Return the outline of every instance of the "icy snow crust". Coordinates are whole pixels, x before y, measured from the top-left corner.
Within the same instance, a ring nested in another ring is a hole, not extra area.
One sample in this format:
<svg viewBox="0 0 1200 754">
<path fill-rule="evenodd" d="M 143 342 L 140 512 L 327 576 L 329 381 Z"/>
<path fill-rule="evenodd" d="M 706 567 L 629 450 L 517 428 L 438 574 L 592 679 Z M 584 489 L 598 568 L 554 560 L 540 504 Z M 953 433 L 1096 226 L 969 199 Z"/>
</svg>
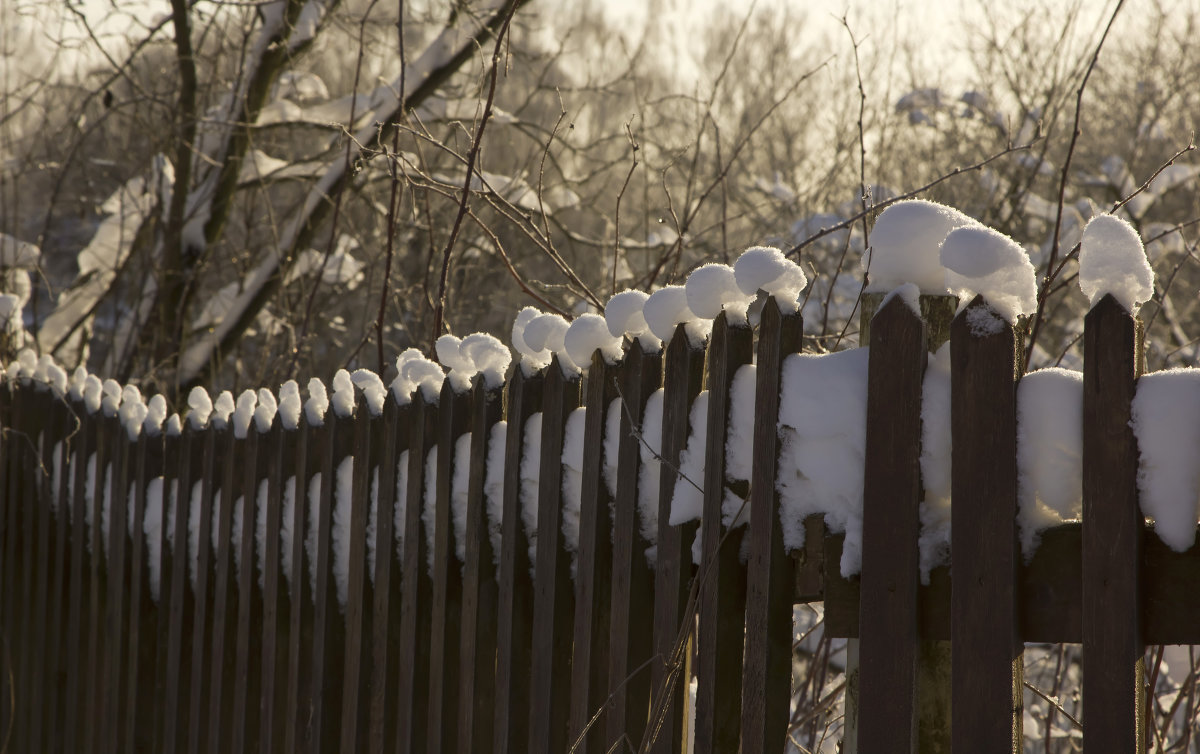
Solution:
<svg viewBox="0 0 1200 754">
<path fill-rule="evenodd" d="M 1110 293 L 1129 311 L 1136 312 L 1139 305 L 1150 300 L 1153 294 L 1154 274 L 1148 262 L 1142 242 L 1136 230 L 1126 221 L 1110 215 L 1098 215 L 1088 222 L 1082 235 L 1079 259 L 1079 282 L 1081 290 L 1088 298 L 1091 306 L 1095 306 L 1104 295 Z"/>
</svg>

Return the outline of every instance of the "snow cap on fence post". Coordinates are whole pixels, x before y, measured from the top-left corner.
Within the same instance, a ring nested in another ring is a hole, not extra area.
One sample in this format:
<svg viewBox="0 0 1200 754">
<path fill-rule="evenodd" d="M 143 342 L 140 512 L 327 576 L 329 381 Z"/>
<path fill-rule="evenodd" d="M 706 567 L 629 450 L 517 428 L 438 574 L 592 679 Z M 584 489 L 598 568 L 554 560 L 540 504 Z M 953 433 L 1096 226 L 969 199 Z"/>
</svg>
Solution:
<svg viewBox="0 0 1200 754">
<path fill-rule="evenodd" d="M 587 313 L 576 318 L 569 326 L 563 335 L 563 346 L 570 360 L 585 370 L 591 363 L 592 355 L 597 349 L 608 364 L 613 364 L 620 360 L 623 354 L 622 339 L 611 334 L 605 318 L 597 314 Z"/>
<path fill-rule="evenodd" d="M 213 412 L 210 420 L 213 427 L 218 430 L 228 430 L 230 419 L 236 407 L 232 392 L 228 390 L 223 390 L 218 396 L 213 405 Z"/>
<path fill-rule="evenodd" d="M 293 379 L 289 379 L 280 386 L 278 412 L 283 430 L 292 431 L 297 429 L 303 405 L 301 399 L 298 383 Z"/>
<path fill-rule="evenodd" d="M 162 433 L 167 413 L 167 404 L 165 398 L 160 394 L 156 394 L 149 399 L 147 413 L 143 421 L 143 430 L 147 435 L 152 437 L 157 436 Z"/>
<path fill-rule="evenodd" d="M 79 401 L 83 400 L 83 395 L 84 387 L 87 381 L 88 373 L 85 367 L 79 366 L 74 371 L 71 376 L 68 394 L 74 400 Z"/>
<path fill-rule="evenodd" d="M 1123 219 L 1110 215 L 1099 215 L 1090 220 L 1084 230 L 1080 244 L 1079 265 L 1079 286 L 1093 308 L 1107 294 L 1112 294 L 1130 313 L 1136 313 L 1139 305 L 1151 299 L 1154 287 L 1154 273 L 1148 262 L 1143 245 L 1135 229 Z"/>
<path fill-rule="evenodd" d="M 105 379 L 102 384 L 103 397 L 102 400 L 102 408 L 105 417 L 110 418 L 116 417 L 121 403 L 122 393 L 122 386 L 114 380 L 110 379 Z"/>
<path fill-rule="evenodd" d="M 260 388 L 257 392 L 258 404 L 254 411 L 254 419 L 257 430 L 261 433 L 269 432 L 274 422 L 278 409 L 278 404 L 274 395 L 266 388 Z"/>
<path fill-rule="evenodd" d="M 511 351 L 498 339 L 488 333 L 474 333 L 465 337 L 460 344 L 460 352 L 472 360 L 478 373 L 482 375 L 487 389 L 495 389 L 501 387 L 504 383 L 506 371 L 512 359 Z"/>
<path fill-rule="evenodd" d="M 32 379 L 37 368 L 37 355 L 31 348 L 25 348 L 18 353 L 17 360 L 17 368 L 16 378 L 23 380 L 28 380 Z"/>
<path fill-rule="evenodd" d="M 329 407 L 329 399 L 323 382 L 315 377 L 310 379 L 307 387 L 309 396 L 305 406 L 305 411 L 307 422 L 310 426 L 315 427 L 323 426 L 325 415 Z"/>
<path fill-rule="evenodd" d="M 196 386 L 190 392 L 187 402 L 190 410 L 187 418 L 193 430 L 203 429 L 208 423 L 213 407 L 209 394 L 203 386 Z"/>
<path fill-rule="evenodd" d="M 61 398 L 66 396 L 69 386 L 68 377 L 65 370 L 57 364 L 51 359 L 46 368 L 46 377 L 47 381 L 57 396 Z M 46 358 L 50 358 L 47 354 Z"/>
<path fill-rule="evenodd" d="M 355 397 L 354 384 L 349 372 L 344 369 L 340 369 L 335 372 L 332 382 L 333 390 L 331 402 L 337 415 L 342 418 L 347 418 L 353 415 L 355 406 Z"/>
<path fill-rule="evenodd" d="M 531 319 L 526 325 L 521 337 L 528 348 L 534 353 L 546 351 L 557 356 L 563 374 L 568 376 L 580 373 L 581 368 L 567 353 L 564 342 L 564 338 L 569 325 L 566 319 L 558 315 L 542 313 Z"/>
<path fill-rule="evenodd" d="M 439 337 L 435 343 L 435 350 L 439 362 L 450 370 L 446 377 L 455 393 L 460 394 L 470 391 L 471 379 L 477 371 L 476 366 L 470 357 L 461 347 L 463 340 L 457 337 L 448 334 Z"/>
<path fill-rule="evenodd" d="M 519 311 L 514 321 L 511 332 L 512 347 L 521 355 L 520 365 L 527 377 L 550 364 L 551 356 L 550 350 L 543 348 L 535 349 L 529 346 L 524 336 L 527 327 L 531 321 L 543 314 L 536 309 L 528 306 Z"/>
<path fill-rule="evenodd" d="M 993 229 L 978 224 L 956 228 L 947 234 L 940 248 L 939 258 L 946 271 L 945 275 L 947 288 L 960 294 L 960 301 L 968 302 L 973 298 L 972 294 L 982 295 L 989 305 L 1010 324 L 1016 324 L 1018 317 L 1033 314 L 1037 305 L 1037 292 L 1035 271 L 1024 249 L 1011 238 Z"/>
<path fill-rule="evenodd" d="M 232 419 L 234 434 L 237 439 L 245 439 L 255 412 L 258 397 L 253 389 L 246 389 L 238 396 L 234 413 Z"/>
<path fill-rule="evenodd" d="M 89 374 L 86 378 L 82 390 L 82 394 L 88 414 L 94 414 L 100 409 L 103 392 L 102 381 L 95 375 Z"/>
<path fill-rule="evenodd" d="M 650 295 L 642 291 L 626 290 L 613 295 L 605 305 L 604 314 L 610 333 L 617 338 L 626 337 L 639 340 L 645 352 L 653 352 L 661 349 L 662 341 L 651 332 L 643 311 L 645 303 Z"/>
<path fill-rule="evenodd" d="M 387 390 L 381 378 L 372 370 L 361 368 L 350 374 L 353 384 L 363 392 L 364 398 L 369 411 L 372 416 L 380 416 L 384 409 Z"/>
<path fill-rule="evenodd" d="M 126 385 L 122 391 L 119 415 L 122 424 L 126 431 L 130 442 L 135 442 L 142 430 L 143 423 L 148 413 L 148 409 L 143 400 L 139 389 L 132 385 Z"/>
<path fill-rule="evenodd" d="M 670 341 L 677 325 L 684 324 L 691 344 L 697 347 L 702 346 L 711 331 L 711 321 L 698 317 L 689 307 L 685 287 L 678 285 L 671 285 L 659 289 L 650 294 L 643 306 L 643 315 L 652 333 L 665 343 Z"/>
<path fill-rule="evenodd" d="M 685 284 L 685 289 L 688 307 L 699 317 L 708 320 L 715 319 L 723 310 L 731 323 L 742 324 L 746 322 L 747 308 L 754 295 L 744 293 L 737 283 L 734 269 L 725 264 L 710 263 L 701 266 L 690 273 Z"/>
<path fill-rule="evenodd" d="M 940 248 L 947 235 L 954 229 L 966 226 L 982 227 L 978 222 L 952 207 L 924 200 L 910 200 L 890 205 L 878 216 L 871 234 L 871 253 L 862 258 L 863 271 L 869 274 L 869 281 L 865 291 L 871 293 L 885 293 L 905 283 L 916 283 L 923 294 L 943 295 L 948 292 L 945 270 L 940 260 Z"/>
<path fill-rule="evenodd" d="M 172 413 L 165 423 L 165 432 L 168 437 L 177 437 L 181 435 L 182 431 L 182 421 L 180 415 L 177 413 Z"/>
<path fill-rule="evenodd" d="M 748 296 L 754 296 L 760 289 L 774 298 L 783 313 L 795 313 L 800 307 L 800 294 L 809 282 L 800 265 L 786 258 L 781 250 L 773 247 L 755 246 L 745 250 L 734 263 L 733 268 L 736 282 L 741 291 Z"/>
<path fill-rule="evenodd" d="M 438 402 L 445 377 L 444 371 L 440 365 L 425 357 L 418 349 L 408 349 L 415 354 L 404 362 L 402 374 L 404 381 L 411 386 L 408 391 L 410 395 L 413 390 L 419 390 L 422 397 L 427 403 L 434 404 Z M 401 401 L 402 405 L 408 402 L 410 398 Z"/>
</svg>

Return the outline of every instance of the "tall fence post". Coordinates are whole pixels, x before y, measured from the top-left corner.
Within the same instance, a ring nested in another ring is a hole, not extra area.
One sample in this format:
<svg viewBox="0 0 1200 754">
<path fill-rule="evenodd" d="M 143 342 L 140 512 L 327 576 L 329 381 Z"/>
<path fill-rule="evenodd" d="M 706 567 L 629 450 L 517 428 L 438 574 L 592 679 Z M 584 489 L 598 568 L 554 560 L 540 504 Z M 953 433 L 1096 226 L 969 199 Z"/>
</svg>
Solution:
<svg viewBox="0 0 1200 754">
<path fill-rule="evenodd" d="M 1106 295 L 1086 314 L 1084 337 L 1083 449 L 1083 691 L 1086 702 L 1084 746 L 1087 751 L 1146 752 L 1146 716 L 1141 589 L 1142 542 L 1145 523 L 1137 499 L 1138 447 L 1131 424 L 1131 403 L 1143 368 L 1141 324 L 1111 295 Z"/>
<path fill-rule="evenodd" d="M 1021 339 L 1011 325 L 1002 319 L 978 296 L 953 322 L 951 340 L 951 404 L 953 513 L 951 551 L 954 558 L 951 604 L 953 710 L 952 715 L 952 746 L 957 751 L 1020 753 L 1022 745 L 1023 695 L 1023 647 L 1018 629 L 1017 570 L 1018 566 L 1016 381 L 1021 373 Z"/>
<path fill-rule="evenodd" d="M 746 643 L 742 685 L 741 751 L 781 752 L 786 744 L 790 702 L 795 574 L 791 559 L 785 554 L 780 516 L 780 498 L 776 485 L 780 451 L 778 421 L 782 389 L 782 368 L 787 356 L 800 351 L 804 324 L 799 312 L 783 314 L 775 298 L 768 298 L 761 313 L 757 351 L 756 388 L 747 573 Z"/>
<path fill-rule="evenodd" d="M 684 749 L 686 742 L 684 720 L 690 673 L 688 648 L 694 622 L 694 613 L 688 610 L 694 572 L 690 550 L 697 524 L 693 521 L 676 527 L 669 525 L 671 506 L 681 454 L 687 443 L 691 405 L 703 387 L 705 348 L 691 343 L 684 325 L 679 324 L 665 352 L 660 481 L 658 496 L 658 518 L 653 639 L 654 661 L 651 668 L 653 695 L 650 720 L 645 738 L 655 754 L 676 754 Z"/>
<path fill-rule="evenodd" d="M 722 522 L 722 509 L 729 480 L 726 475 L 726 442 L 732 381 L 739 368 L 751 361 L 753 332 L 747 325 L 730 325 L 723 311 L 714 322 L 709 348 L 707 382 L 709 396 L 705 458 L 703 513 L 701 524 L 702 556 L 700 571 L 695 750 L 697 754 L 735 751 L 738 745 L 741 712 L 740 705 L 746 587 L 746 570 L 740 559 L 741 543 L 745 534 L 745 527 L 725 527 Z"/>
<path fill-rule="evenodd" d="M 400 407 L 390 390 L 385 401 L 382 419 L 374 423 L 370 440 L 373 458 L 377 453 L 378 481 L 376 508 L 376 533 L 371 641 L 371 680 L 368 746 L 369 754 L 383 754 L 385 745 L 392 745 L 397 739 L 394 714 L 400 658 L 398 642 L 402 576 L 402 565 L 395 542 L 396 534 L 394 527 L 396 508 L 401 503 L 397 498 L 398 461 L 407 438 L 401 434 L 407 427 L 411 410 L 408 406 Z"/>
<path fill-rule="evenodd" d="M 533 754 L 549 754 L 567 750 L 570 689 L 572 624 L 574 613 L 574 591 L 570 571 L 571 554 L 566 550 L 562 524 L 562 451 L 566 421 L 571 412 L 579 403 L 580 384 L 577 377 L 564 375 L 557 356 L 552 359 L 544 383 L 538 503 L 537 550 L 534 583 L 534 607 L 532 636 L 531 681 L 529 715 L 529 751 Z"/>
</svg>

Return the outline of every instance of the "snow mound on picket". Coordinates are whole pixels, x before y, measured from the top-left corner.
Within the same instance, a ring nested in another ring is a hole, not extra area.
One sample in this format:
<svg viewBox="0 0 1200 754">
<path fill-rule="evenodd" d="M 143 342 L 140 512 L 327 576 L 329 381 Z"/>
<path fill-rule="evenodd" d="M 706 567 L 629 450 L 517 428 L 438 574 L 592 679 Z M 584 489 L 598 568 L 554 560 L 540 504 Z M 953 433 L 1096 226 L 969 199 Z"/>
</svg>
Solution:
<svg viewBox="0 0 1200 754">
<path fill-rule="evenodd" d="M 538 317 L 543 313 L 532 307 L 525 307 L 519 311 L 514 321 L 511 332 L 512 345 L 521 357 L 521 365 L 527 376 L 545 367 L 550 363 L 551 355 L 550 351 L 544 347 L 535 349 L 529 346 L 524 336 L 527 327 L 532 320 Z"/>
<path fill-rule="evenodd" d="M 206 389 L 201 386 L 196 386 L 190 391 L 187 402 L 189 407 L 188 420 L 193 430 L 201 430 L 207 425 L 213 409 L 213 404 Z"/>
<path fill-rule="evenodd" d="M 586 369 L 591 363 L 593 353 L 598 350 L 608 364 L 614 364 L 623 357 L 622 339 L 610 332 L 606 319 L 598 314 L 588 313 L 580 316 L 571 323 L 563 335 L 563 344 L 569 358 L 576 364 Z"/>
<path fill-rule="evenodd" d="M 952 230 L 966 226 L 982 227 L 978 222 L 952 207 L 924 200 L 911 200 L 893 204 L 880 213 L 871 232 L 871 253 L 863 258 L 864 271 L 869 273 L 869 283 L 865 291 L 885 293 L 905 283 L 916 283 L 924 294 L 947 294 L 946 273 L 940 259 L 939 250 L 943 241 Z"/>
<path fill-rule="evenodd" d="M 777 304 L 784 313 L 795 313 L 799 307 L 799 296 L 809 281 L 798 264 L 787 259 L 781 250 L 772 247 L 756 246 L 744 251 L 733 266 L 736 282 L 743 293 L 753 297 L 759 289 L 775 298 Z"/>
<path fill-rule="evenodd" d="M 547 353 L 557 355 L 563 374 L 577 374 L 581 368 L 566 351 L 564 341 L 565 335 L 570 325 L 565 318 L 555 314 L 540 313 L 528 321 L 522 334 L 522 339 L 531 354 Z M 549 357 L 545 362 L 549 364 Z"/>
<path fill-rule="evenodd" d="M 1032 314 L 1035 310 L 1037 294 L 1034 268 L 1023 248 L 1011 238 L 991 228 L 973 225 L 956 228 L 946 235 L 940 250 L 940 262 L 946 269 L 945 279 L 948 289 L 960 293 L 961 299 L 969 301 L 973 294 L 982 295 L 991 307 L 1009 323 L 1014 324 L 1019 316 Z"/>
<path fill-rule="evenodd" d="M 1150 300 L 1154 291 L 1154 274 L 1148 262 L 1143 245 L 1135 229 L 1126 221 L 1110 215 L 1098 215 L 1089 221 L 1083 232 L 1079 257 L 1079 285 L 1093 307 L 1105 294 L 1112 294 L 1128 311 L 1135 312 L 1140 304 Z"/>
<path fill-rule="evenodd" d="M 1194 461 L 1200 454 L 1200 370 L 1180 368 L 1144 375 L 1138 381 L 1136 394 L 1132 404 L 1132 424 L 1137 440 L 1140 458 L 1138 476 L 1139 497 L 1142 513 L 1154 519 L 1154 531 L 1164 543 L 1177 552 L 1185 551 L 1194 544 L 1200 509 L 1200 465 Z"/>
<path fill-rule="evenodd" d="M 669 342 L 675 331 L 676 325 L 683 324 L 692 345 L 702 347 L 711 330 L 711 320 L 701 318 L 689 308 L 685 286 L 672 285 L 661 288 L 651 294 L 645 302 L 643 308 L 643 315 L 651 332 L 663 342 Z"/>
<path fill-rule="evenodd" d="M 661 340 L 652 333 L 643 311 L 648 294 L 642 291 L 626 290 L 613 295 L 605 305 L 604 315 L 610 332 L 616 338 L 624 337 L 635 338 L 640 341 L 644 350 L 655 351 L 661 347 Z"/>
<path fill-rule="evenodd" d="M 746 322 L 746 310 L 754 295 L 745 293 L 738 285 L 733 268 L 723 264 L 712 263 L 701 266 L 690 273 L 686 282 L 685 289 L 688 308 L 699 317 L 706 319 L 715 319 L 723 310 L 730 322 L 742 324 Z"/>
<path fill-rule="evenodd" d="M 472 361 L 477 372 L 483 376 L 485 384 L 488 388 L 494 389 L 503 385 L 506 371 L 512 359 L 511 351 L 498 339 L 488 333 L 474 333 L 463 338 L 459 352 Z"/>
</svg>

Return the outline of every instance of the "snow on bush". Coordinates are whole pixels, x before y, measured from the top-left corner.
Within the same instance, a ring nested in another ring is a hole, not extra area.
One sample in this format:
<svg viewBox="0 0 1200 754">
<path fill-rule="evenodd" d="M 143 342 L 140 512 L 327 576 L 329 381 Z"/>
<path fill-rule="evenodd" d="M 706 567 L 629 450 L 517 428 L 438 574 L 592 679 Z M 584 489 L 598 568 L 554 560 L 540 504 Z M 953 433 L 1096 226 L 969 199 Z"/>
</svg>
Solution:
<svg viewBox="0 0 1200 754">
<path fill-rule="evenodd" d="M 743 252 L 733 266 L 736 282 L 741 291 L 748 296 L 754 296 L 759 289 L 774 297 L 783 313 L 794 313 L 798 310 L 800 294 L 808 283 L 807 277 L 798 264 L 787 259 L 778 248 L 758 246 L 749 248 Z"/>
<path fill-rule="evenodd" d="M 1132 423 L 1139 449 L 1138 489 L 1142 513 L 1154 519 L 1154 531 L 1164 543 L 1177 552 L 1185 551 L 1194 544 L 1200 509 L 1200 465 L 1195 462 L 1200 453 L 1200 369 L 1171 369 L 1142 376 L 1138 381 L 1136 394 L 1132 404 Z"/>
<path fill-rule="evenodd" d="M 1150 300 L 1154 290 L 1154 274 L 1146 257 L 1145 250 L 1136 230 L 1126 221 L 1111 215 L 1098 215 L 1089 221 L 1083 232 L 1079 256 L 1079 284 L 1090 305 L 1095 306 L 1103 296 L 1111 293 L 1128 311 L 1135 312 L 1140 304 Z"/>
<path fill-rule="evenodd" d="M 1079 519 L 1082 513 L 1082 443 L 1083 377 L 1080 372 L 1051 368 L 1036 371 L 1024 376 L 1018 386 L 1018 521 L 1023 552 L 1026 559 L 1032 558 L 1043 530 L 1067 520 Z"/>
<path fill-rule="evenodd" d="M 879 214 L 871 233 L 871 251 L 863 260 L 863 268 L 870 278 L 865 291 L 885 293 L 905 283 L 915 283 L 924 294 L 948 294 L 945 269 L 942 265 L 939 253 L 942 242 L 953 229 L 966 226 L 982 227 L 978 222 L 951 207 L 924 200 L 910 200 L 890 205 Z"/>
<path fill-rule="evenodd" d="M 1037 290 L 1034 268 L 1023 248 L 1006 235 L 987 227 L 970 225 L 956 228 L 946 235 L 940 250 L 940 262 L 946 269 L 946 285 L 966 303 L 976 294 L 982 295 L 991 307 L 1010 324 L 1015 324 L 1018 316 L 1033 314 L 1037 305 Z"/>
<path fill-rule="evenodd" d="M 840 569 L 845 577 L 861 571 L 863 466 L 865 456 L 868 349 L 855 349 L 826 355 L 794 354 L 785 358 L 779 422 L 782 444 L 777 488 L 781 496 L 781 521 L 786 549 L 796 549 L 804 545 L 804 517 L 822 513 L 831 531 L 846 534 Z"/>
</svg>

